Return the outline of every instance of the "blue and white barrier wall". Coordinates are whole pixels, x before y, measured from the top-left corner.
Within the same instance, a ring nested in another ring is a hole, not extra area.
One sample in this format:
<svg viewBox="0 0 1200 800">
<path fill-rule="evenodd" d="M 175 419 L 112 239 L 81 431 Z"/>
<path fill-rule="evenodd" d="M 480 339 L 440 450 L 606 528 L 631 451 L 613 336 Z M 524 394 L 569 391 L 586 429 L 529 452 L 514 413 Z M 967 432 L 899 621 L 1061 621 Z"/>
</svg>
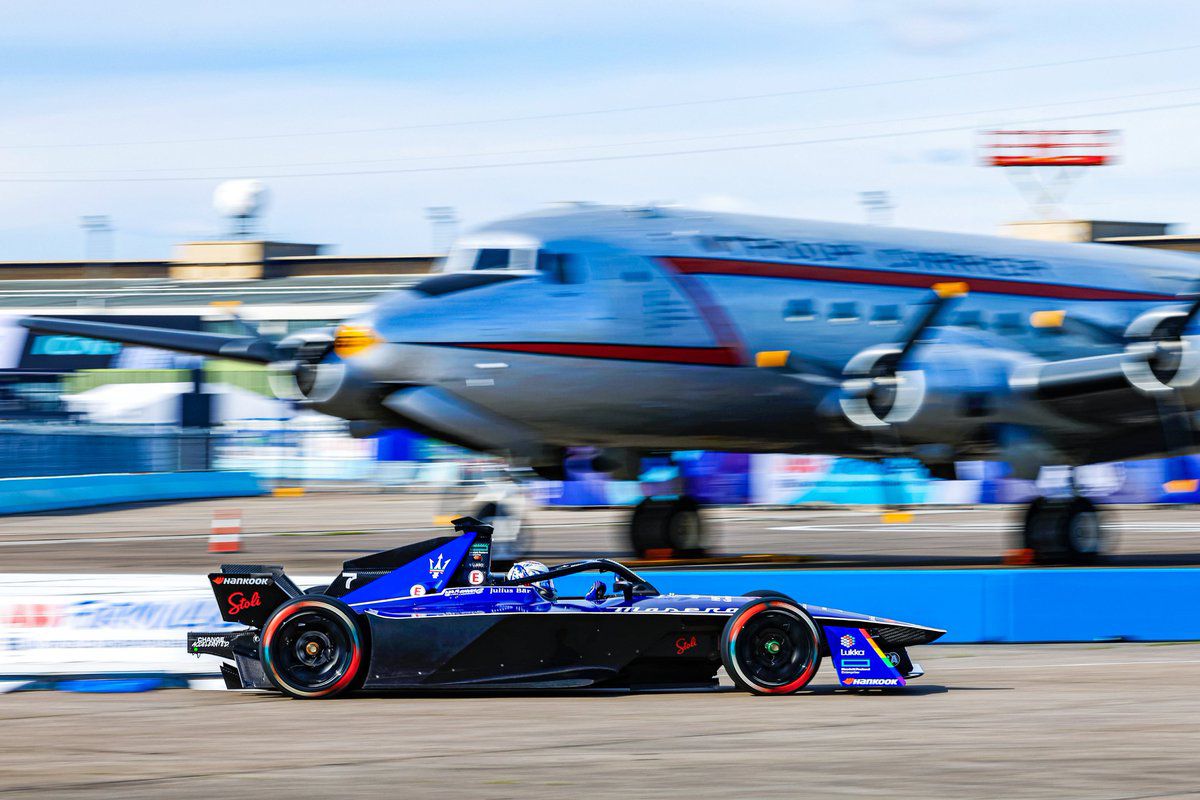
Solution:
<svg viewBox="0 0 1200 800">
<path fill-rule="evenodd" d="M 645 577 L 663 592 L 735 595 L 755 589 L 773 589 L 787 594 L 802 602 L 860 612 L 947 629 L 943 642 L 1074 642 L 1115 640 L 1170 641 L 1200 640 L 1200 569 L 1177 568 L 1141 569 L 1026 569 L 782 570 L 646 571 Z"/>
<path fill-rule="evenodd" d="M 124 473 L 69 476 L 0 479 L 0 515 L 25 513 L 135 502 L 227 497 L 258 496 L 267 492 L 253 472 L 224 472 Z"/>
<path fill-rule="evenodd" d="M 763 570 L 647 571 L 645 576 L 664 592 L 737 595 L 753 589 L 778 589 L 804 602 L 900 619 L 947 629 L 943 642 L 1076 642 L 1116 640 L 1175 641 L 1200 640 L 1200 623 L 1194 599 L 1200 595 L 1200 569 Z M 187 630 L 220 630 L 230 626 L 223 622 L 204 575 L 118 575 L 0 574 L 0 680 L 32 676 L 161 674 L 216 675 L 217 660 L 190 656 L 184 650 Z M 594 576 L 573 576 L 557 581 L 560 593 L 582 594 Z M 299 585 L 323 583 L 329 578 L 296 576 Z"/>
</svg>

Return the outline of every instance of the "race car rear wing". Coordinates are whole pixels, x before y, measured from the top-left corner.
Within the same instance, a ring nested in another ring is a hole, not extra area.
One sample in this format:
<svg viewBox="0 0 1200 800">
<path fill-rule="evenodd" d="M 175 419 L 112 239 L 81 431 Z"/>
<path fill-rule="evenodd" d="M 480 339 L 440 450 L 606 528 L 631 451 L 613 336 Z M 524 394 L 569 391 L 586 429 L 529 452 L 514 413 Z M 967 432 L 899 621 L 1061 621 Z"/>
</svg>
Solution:
<svg viewBox="0 0 1200 800">
<path fill-rule="evenodd" d="M 208 577 L 224 621 L 247 625 L 251 627 L 261 627 L 273 611 L 285 601 L 303 594 L 293 581 L 285 575 L 281 566 L 273 565 L 244 565 L 222 564 L 220 572 L 209 574 Z"/>
</svg>

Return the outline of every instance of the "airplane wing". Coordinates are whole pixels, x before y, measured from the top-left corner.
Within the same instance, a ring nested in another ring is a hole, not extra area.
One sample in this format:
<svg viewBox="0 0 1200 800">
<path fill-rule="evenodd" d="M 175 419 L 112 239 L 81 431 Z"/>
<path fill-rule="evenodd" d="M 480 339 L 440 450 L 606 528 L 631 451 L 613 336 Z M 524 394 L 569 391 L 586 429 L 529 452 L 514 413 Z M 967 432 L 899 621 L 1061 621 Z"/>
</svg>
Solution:
<svg viewBox="0 0 1200 800">
<path fill-rule="evenodd" d="M 234 335 L 199 332 L 157 327 L 33 316 L 20 319 L 19 324 L 35 332 L 64 334 L 159 348 L 181 352 L 260 363 L 269 363 L 280 359 L 276 346 L 268 339 L 247 335 Z"/>
</svg>

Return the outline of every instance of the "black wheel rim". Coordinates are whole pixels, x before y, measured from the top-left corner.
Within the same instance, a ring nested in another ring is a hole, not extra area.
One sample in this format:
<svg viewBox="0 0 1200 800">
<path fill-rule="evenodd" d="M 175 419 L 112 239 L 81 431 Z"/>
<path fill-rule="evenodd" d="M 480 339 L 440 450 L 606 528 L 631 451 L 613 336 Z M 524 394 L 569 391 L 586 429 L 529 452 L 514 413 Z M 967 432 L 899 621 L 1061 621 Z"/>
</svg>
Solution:
<svg viewBox="0 0 1200 800">
<path fill-rule="evenodd" d="M 272 654 L 279 677 L 290 685 L 310 691 L 320 690 L 332 685 L 342 678 L 352 662 L 354 643 L 342 620 L 317 609 L 299 612 L 285 620 L 280 626 L 271 643 Z"/>
<path fill-rule="evenodd" d="M 809 626 L 794 614 L 784 610 L 770 609 L 757 614 L 747 621 L 738 635 L 735 650 L 737 661 L 748 679 L 764 687 L 784 686 L 796 680 L 809 668 L 816 654 Z"/>
</svg>

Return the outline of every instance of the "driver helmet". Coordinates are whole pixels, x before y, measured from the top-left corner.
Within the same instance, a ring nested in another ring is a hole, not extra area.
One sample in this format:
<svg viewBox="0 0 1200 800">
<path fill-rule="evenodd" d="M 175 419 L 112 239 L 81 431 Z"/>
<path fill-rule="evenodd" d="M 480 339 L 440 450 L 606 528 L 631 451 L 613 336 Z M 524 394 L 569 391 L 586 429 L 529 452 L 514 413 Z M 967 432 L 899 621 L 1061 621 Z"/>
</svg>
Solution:
<svg viewBox="0 0 1200 800">
<path fill-rule="evenodd" d="M 506 578 L 510 581 L 548 572 L 548 567 L 540 561 L 527 560 L 514 563 L 507 573 Z M 548 601 L 556 598 L 556 592 L 553 579 L 531 583 L 533 587 L 537 589 Z"/>
</svg>

